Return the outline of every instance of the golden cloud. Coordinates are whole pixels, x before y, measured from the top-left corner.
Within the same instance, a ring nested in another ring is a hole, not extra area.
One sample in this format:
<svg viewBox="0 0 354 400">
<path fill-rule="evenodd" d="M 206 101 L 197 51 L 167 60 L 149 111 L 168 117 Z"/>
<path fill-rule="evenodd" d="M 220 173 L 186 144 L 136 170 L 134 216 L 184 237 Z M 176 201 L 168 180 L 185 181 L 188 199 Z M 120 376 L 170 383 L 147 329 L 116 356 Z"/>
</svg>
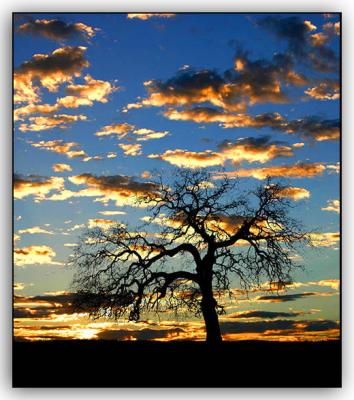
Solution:
<svg viewBox="0 0 354 400">
<path fill-rule="evenodd" d="M 151 18 L 170 18 L 175 16 L 177 14 L 171 13 L 128 13 L 127 16 L 128 19 L 138 19 L 146 21 L 147 20 Z"/>
<path fill-rule="evenodd" d="M 123 206 L 128 205 L 138 207 L 143 207 L 144 205 L 136 203 L 137 198 L 143 195 L 154 193 L 156 189 L 155 185 L 151 183 L 144 183 L 135 181 L 133 177 L 119 175 L 109 176 L 96 176 L 89 174 L 84 174 L 68 177 L 69 181 L 76 185 L 86 185 L 86 188 L 78 191 L 63 190 L 47 198 L 47 200 L 60 201 L 75 197 L 94 197 L 97 202 L 107 203 L 110 201 L 115 201 L 116 206 Z"/>
<path fill-rule="evenodd" d="M 126 213 L 127 212 L 119 211 L 111 211 L 107 210 L 105 211 L 99 211 L 99 215 L 100 214 L 107 216 L 121 215 L 125 215 Z"/>
<path fill-rule="evenodd" d="M 162 131 L 160 132 L 149 129 L 144 128 L 140 128 L 133 131 L 133 135 L 134 134 L 138 136 L 137 141 L 145 141 L 153 139 L 159 139 L 164 137 L 168 135 L 169 133 L 169 131 Z"/>
<path fill-rule="evenodd" d="M 106 126 L 103 127 L 100 131 L 95 133 L 96 136 L 105 136 L 115 134 L 122 138 L 123 137 L 134 128 L 134 126 L 126 123 L 122 123 L 124 124 L 114 124 Z"/>
<path fill-rule="evenodd" d="M 56 191 L 64 189 L 64 179 L 57 177 L 46 177 L 30 176 L 26 177 L 19 175 L 14 175 L 14 199 L 22 199 L 28 196 L 33 196 L 38 201 L 44 199 L 47 194 L 52 191 Z"/>
<path fill-rule="evenodd" d="M 15 265 L 19 266 L 34 265 L 63 265 L 63 263 L 52 260 L 56 255 L 55 251 L 51 247 L 44 245 L 36 245 L 20 248 L 14 248 L 14 261 Z"/>
<path fill-rule="evenodd" d="M 241 128 L 252 127 L 258 129 L 268 127 L 274 130 L 289 134 L 300 133 L 305 137 L 313 139 L 317 141 L 332 140 L 338 140 L 340 133 L 340 127 L 339 120 L 324 120 L 322 117 L 310 116 L 295 120 L 287 120 L 277 113 L 265 113 L 254 116 L 246 114 L 235 114 L 223 112 L 209 107 L 196 107 L 191 109 L 179 110 L 170 109 L 164 112 L 164 116 L 172 120 L 190 120 L 199 123 L 213 123 L 217 122 L 221 124 L 223 128 Z M 337 83 L 328 80 L 325 84 L 329 91 L 331 86 L 333 90 L 337 90 Z M 312 88 L 307 91 L 309 95 L 315 96 L 315 92 L 319 94 L 319 88 Z"/>
<path fill-rule="evenodd" d="M 83 115 L 73 115 L 62 114 L 58 115 L 54 115 L 46 117 L 41 116 L 37 117 L 29 117 L 30 124 L 26 124 L 24 123 L 20 125 L 19 130 L 23 132 L 32 131 L 40 131 L 47 130 L 55 128 L 66 129 L 68 124 L 71 124 L 78 121 L 83 121 L 87 119 L 87 117 Z"/>
<path fill-rule="evenodd" d="M 296 201 L 308 198 L 310 198 L 310 191 L 306 189 L 297 187 L 287 187 L 289 188 L 285 188 L 280 191 L 279 196 L 282 197 L 289 198 Z"/>
<path fill-rule="evenodd" d="M 20 234 L 46 234 L 53 235 L 54 233 L 52 232 L 42 228 L 38 226 L 35 226 L 31 228 L 22 229 L 17 232 Z"/>
<path fill-rule="evenodd" d="M 89 219 L 88 222 L 88 226 L 89 228 L 98 227 L 105 227 L 118 224 L 117 223 L 117 221 L 107 219 L 97 218 L 95 219 Z"/>
<path fill-rule="evenodd" d="M 26 33 L 31 34 L 35 36 L 40 36 L 57 41 L 67 40 L 68 39 L 78 37 L 86 40 L 90 39 L 95 36 L 95 33 L 98 29 L 79 22 L 77 23 L 67 23 L 61 20 L 57 19 L 47 20 L 49 19 L 35 19 L 37 20 L 32 20 L 21 25 L 17 28 L 17 32 L 22 33 Z"/>
<path fill-rule="evenodd" d="M 75 84 L 77 85 L 72 84 L 68 85 L 65 90 L 68 94 L 77 98 L 82 98 L 86 99 L 90 101 L 96 101 L 104 103 L 107 103 L 108 97 L 113 91 L 118 89 L 116 87 L 112 86 L 110 82 L 101 80 L 97 80 L 93 79 L 89 74 L 84 77 L 86 84 L 81 85 Z"/>
<path fill-rule="evenodd" d="M 59 172 L 72 171 L 72 167 L 70 165 L 62 163 L 52 164 L 52 168 L 54 172 Z"/>
<path fill-rule="evenodd" d="M 339 242 L 340 238 L 340 233 L 338 232 L 327 232 L 325 233 L 311 233 L 310 236 L 312 246 L 317 247 L 330 247 L 337 244 Z"/>
<path fill-rule="evenodd" d="M 245 177 L 252 177 L 261 180 L 265 179 L 269 176 L 277 177 L 300 178 L 309 178 L 320 175 L 326 170 L 326 165 L 319 163 L 299 163 L 291 165 L 274 166 L 258 168 L 250 169 L 240 169 L 236 171 L 228 172 L 223 173 L 230 178 Z M 216 174 L 213 179 L 219 179 L 222 177 Z"/>
<path fill-rule="evenodd" d="M 326 211 L 332 211 L 338 213 L 340 213 L 340 201 L 338 200 L 328 200 L 327 202 L 327 206 L 322 208 L 321 209 L 321 210 Z"/>
<path fill-rule="evenodd" d="M 141 144 L 126 144 L 120 143 L 119 146 L 124 152 L 125 155 L 136 156 L 141 155 L 142 153 L 141 148 Z"/>
<path fill-rule="evenodd" d="M 174 150 L 168 150 L 161 154 L 150 154 L 147 158 L 160 159 L 166 161 L 173 165 L 183 168 L 193 168 L 191 169 L 200 168 L 221 165 L 224 163 L 224 158 L 218 153 L 212 152 L 211 150 L 207 150 L 202 152 L 192 152 L 185 150 L 179 149 Z"/>
<path fill-rule="evenodd" d="M 32 59 L 21 64 L 14 72 L 14 103 L 22 103 L 20 102 L 34 103 L 40 101 L 40 93 L 37 81 L 42 86 L 52 92 L 57 91 L 59 86 L 64 83 L 70 83 L 74 77 L 79 77 L 83 68 L 88 67 L 90 63 L 83 57 L 87 47 L 77 46 L 66 46 L 55 50 L 50 54 L 35 54 Z"/>
<path fill-rule="evenodd" d="M 339 82 L 335 81 L 329 81 L 327 82 L 323 82 L 318 85 L 308 89 L 305 92 L 306 95 L 314 99 L 319 100 L 336 100 L 340 98 L 340 87 Z"/>
<path fill-rule="evenodd" d="M 79 144 L 75 142 L 65 142 L 62 140 L 54 140 L 50 141 L 31 142 L 31 146 L 44 150 L 50 151 L 59 154 L 63 154 L 70 158 L 80 158 L 87 157 L 87 154 L 81 149 Z"/>
</svg>

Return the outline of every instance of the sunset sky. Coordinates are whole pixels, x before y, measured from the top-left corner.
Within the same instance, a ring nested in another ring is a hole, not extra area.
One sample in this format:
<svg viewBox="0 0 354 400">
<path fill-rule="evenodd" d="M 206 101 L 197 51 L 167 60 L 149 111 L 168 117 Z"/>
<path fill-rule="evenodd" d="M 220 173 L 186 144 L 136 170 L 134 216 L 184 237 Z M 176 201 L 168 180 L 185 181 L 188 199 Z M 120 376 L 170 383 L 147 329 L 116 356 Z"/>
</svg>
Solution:
<svg viewBox="0 0 354 400">
<path fill-rule="evenodd" d="M 134 205 L 139 188 L 147 186 L 157 170 L 166 175 L 176 167 L 209 169 L 216 183 L 221 168 L 233 179 L 237 177 L 246 190 L 260 184 L 267 175 L 280 179 L 292 188 L 288 195 L 294 202 L 292 213 L 311 234 L 313 245 L 292 256 L 306 268 L 296 273 L 292 285 L 276 294 L 256 289 L 247 296 L 235 287 L 233 299 L 224 298 L 228 313 L 219 319 L 225 339 L 312 340 L 336 338 L 339 333 L 339 278 L 340 66 L 340 16 L 335 14 L 18 14 L 14 16 L 14 240 L 15 337 L 25 339 L 76 338 L 177 340 L 186 338 L 204 340 L 203 322 L 188 315 L 160 315 L 160 321 L 148 314 L 140 323 L 93 321 L 70 310 L 72 269 L 66 265 L 82 233 L 88 227 L 113 225 L 117 220 L 134 228 L 143 223 L 147 211 Z"/>
</svg>

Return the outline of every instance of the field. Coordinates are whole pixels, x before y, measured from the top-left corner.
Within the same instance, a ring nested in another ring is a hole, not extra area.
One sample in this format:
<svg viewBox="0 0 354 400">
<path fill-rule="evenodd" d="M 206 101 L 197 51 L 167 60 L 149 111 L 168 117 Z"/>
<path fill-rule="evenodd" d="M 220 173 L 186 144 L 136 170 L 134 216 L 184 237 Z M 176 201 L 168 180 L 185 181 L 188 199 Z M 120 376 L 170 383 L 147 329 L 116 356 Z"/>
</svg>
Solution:
<svg viewBox="0 0 354 400">
<path fill-rule="evenodd" d="M 224 342 L 219 348 L 210 348 L 205 343 L 187 342 L 135 342 L 99 341 L 51 341 L 47 342 L 13 342 L 13 387 L 337 387 L 341 386 L 341 343 L 336 341 L 311 343 L 307 342 L 287 343 L 254 341 Z"/>
</svg>

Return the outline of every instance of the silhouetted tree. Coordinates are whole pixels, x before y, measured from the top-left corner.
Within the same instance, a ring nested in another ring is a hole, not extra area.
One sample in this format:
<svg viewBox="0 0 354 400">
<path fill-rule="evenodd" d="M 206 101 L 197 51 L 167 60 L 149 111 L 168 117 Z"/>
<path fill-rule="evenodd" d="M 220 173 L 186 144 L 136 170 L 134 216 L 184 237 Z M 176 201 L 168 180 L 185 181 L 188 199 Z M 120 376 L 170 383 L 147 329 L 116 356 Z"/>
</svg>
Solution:
<svg viewBox="0 0 354 400">
<path fill-rule="evenodd" d="M 268 281 L 271 288 L 281 288 L 291 281 L 290 273 L 294 267 L 292 252 L 298 243 L 307 239 L 297 222 L 289 216 L 290 201 L 286 197 L 286 187 L 268 182 L 253 191 L 240 195 L 237 181 L 224 177 L 214 181 L 208 172 L 180 170 L 176 175 L 175 182 L 168 186 L 160 176 L 155 183 L 154 190 L 141 194 L 138 200 L 140 206 L 146 206 L 152 216 L 144 218 L 145 224 L 137 231 L 131 231 L 122 223 L 107 229 L 98 227 L 86 232 L 76 250 L 74 261 L 76 271 L 73 283 L 79 295 L 80 301 L 92 315 L 119 318 L 127 314 L 130 320 L 138 321 L 142 311 L 154 310 L 158 312 L 183 308 L 203 316 L 206 328 L 206 339 L 208 343 L 219 343 L 222 339 L 217 315 L 224 311 L 222 304 L 218 304 L 217 299 L 230 292 L 231 284 L 238 283 L 242 289 L 247 290 Z M 173 258 L 173 263 L 166 263 Z"/>
</svg>

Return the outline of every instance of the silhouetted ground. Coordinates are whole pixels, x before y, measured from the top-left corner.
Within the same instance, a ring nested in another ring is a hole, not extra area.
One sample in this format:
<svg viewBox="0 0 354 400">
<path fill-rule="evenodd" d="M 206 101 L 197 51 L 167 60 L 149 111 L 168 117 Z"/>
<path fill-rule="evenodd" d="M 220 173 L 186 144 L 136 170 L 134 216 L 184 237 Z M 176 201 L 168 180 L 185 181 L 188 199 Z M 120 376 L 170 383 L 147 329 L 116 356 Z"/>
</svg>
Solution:
<svg viewBox="0 0 354 400">
<path fill-rule="evenodd" d="M 13 351 L 13 387 L 337 387 L 341 386 L 341 342 L 301 343 L 286 343 L 249 341 L 237 342 L 225 342 L 217 349 L 210 348 L 205 343 L 187 342 L 171 342 L 167 343 L 151 342 L 83 341 L 54 341 L 50 342 L 14 342 Z"/>
</svg>

